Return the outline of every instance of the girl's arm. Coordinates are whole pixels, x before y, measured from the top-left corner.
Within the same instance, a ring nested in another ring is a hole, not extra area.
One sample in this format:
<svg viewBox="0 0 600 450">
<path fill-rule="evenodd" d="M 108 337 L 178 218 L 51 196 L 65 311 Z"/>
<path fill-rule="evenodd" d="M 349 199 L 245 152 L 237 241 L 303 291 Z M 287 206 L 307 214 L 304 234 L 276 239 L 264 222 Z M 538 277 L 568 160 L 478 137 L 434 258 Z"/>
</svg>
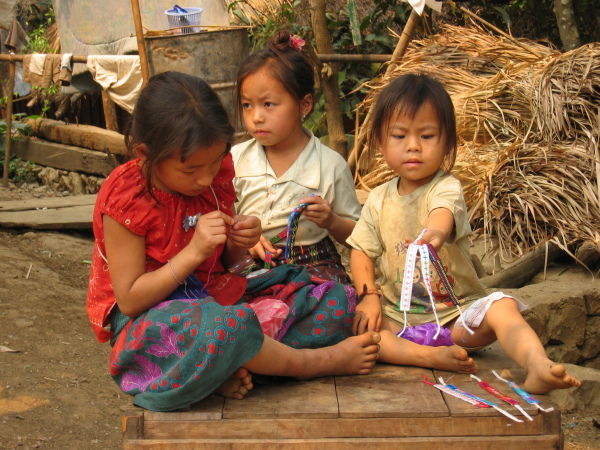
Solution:
<svg viewBox="0 0 600 450">
<path fill-rule="evenodd" d="M 451 211 L 444 207 L 440 207 L 432 210 L 429 215 L 426 224 L 427 231 L 417 243 L 420 244 L 429 243 L 434 247 L 436 251 L 439 251 L 454 229 L 454 216 Z"/>
<path fill-rule="evenodd" d="M 353 323 L 353 330 L 354 334 L 361 334 L 367 331 L 380 331 L 382 319 L 381 296 L 375 284 L 375 277 L 374 262 L 363 252 L 352 248 L 350 260 L 351 270 L 357 294 L 363 298 L 357 305 Z"/>
<path fill-rule="evenodd" d="M 223 244 L 227 240 L 226 227 L 233 224 L 232 218 L 218 211 L 214 211 L 199 218 L 194 234 L 189 244 L 160 269 L 146 273 L 146 238 L 135 234 L 107 215 L 103 215 L 106 253 L 111 280 L 119 308 L 124 315 L 134 318 L 162 301 L 204 261 L 212 255 L 218 245 Z"/>
</svg>

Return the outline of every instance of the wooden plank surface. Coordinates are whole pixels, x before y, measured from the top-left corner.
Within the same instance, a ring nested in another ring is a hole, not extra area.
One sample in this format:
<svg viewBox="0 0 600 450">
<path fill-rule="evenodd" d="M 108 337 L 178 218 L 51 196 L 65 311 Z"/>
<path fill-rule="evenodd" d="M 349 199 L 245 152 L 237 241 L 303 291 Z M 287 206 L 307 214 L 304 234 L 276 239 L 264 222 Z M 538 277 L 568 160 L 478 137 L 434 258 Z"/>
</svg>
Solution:
<svg viewBox="0 0 600 450">
<path fill-rule="evenodd" d="M 412 417 L 349 419 L 340 418 L 334 419 L 298 419 L 290 418 L 204 421 L 185 420 L 190 417 L 185 413 L 181 413 L 179 421 L 145 421 L 144 426 L 144 439 L 175 439 L 179 438 L 198 439 L 270 439 L 276 437 L 280 439 L 306 439 L 310 438 L 337 439 L 352 437 L 375 439 L 391 437 L 430 437 L 463 436 L 467 437 L 486 436 L 490 437 L 501 436 L 536 436 L 548 434 L 548 424 L 539 415 L 534 422 L 522 423 L 511 422 L 502 416 L 480 419 L 476 417 Z"/>
<path fill-rule="evenodd" d="M 337 418 L 339 414 L 334 377 L 326 377 L 308 381 L 292 381 L 279 384 L 267 385 L 257 385 L 243 400 L 227 399 L 224 406 L 223 417 L 227 419 L 272 419 L 276 418 L 313 419 Z"/>
<path fill-rule="evenodd" d="M 365 376 L 329 377 L 309 381 L 257 386 L 244 400 L 222 399 L 213 396 L 194 406 L 188 412 L 162 413 L 144 411 L 140 424 L 132 422 L 124 439 L 124 449 L 211 448 L 275 449 L 281 448 L 326 449 L 348 449 L 369 447 L 387 449 L 499 449 L 523 450 L 561 448 L 563 440 L 560 424 L 560 410 L 542 414 L 529 405 L 525 408 L 531 414 L 533 421 L 514 422 L 494 410 L 482 410 L 445 394 L 422 382 L 425 374 L 432 382 L 435 376 L 489 400 L 500 401 L 483 390 L 467 375 L 417 368 L 378 364 L 372 374 Z M 479 367 L 479 376 L 513 397 L 504 383 L 498 384 L 492 378 L 491 369 L 502 371 L 521 383 L 524 374 L 495 344 L 474 355 Z M 537 396 L 546 407 L 552 405 L 545 396 Z M 143 436 L 136 437 L 136 429 L 143 429 Z"/>
<path fill-rule="evenodd" d="M 433 389 L 428 389 L 422 380 L 426 374 L 431 379 L 433 375 L 431 370 L 414 367 L 402 367 L 384 364 L 378 364 L 373 373 L 367 376 L 358 376 L 336 377 L 336 382 L 340 412 L 340 417 L 431 417 L 448 416 L 449 412 L 440 391 Z"/>
<path fill-rule="evenodd" d="M 0 202 L 0 226 L 11 228 L 56 229 L 91 229 L 93 212 L 96 195 L 59 197 Z"/>
<path fill-rule="evenodd" d="M 170 424 L 175 421 L 181 421 L 181 420 L 197 422 L 200 421 L 209 421 L 211 422 L 222 419 L 225 398 L 218 395 L 211 395 L 200 402 L 195 403 L 188 411 L 165 412 L 145 411 L 140 408 L 144 413 L 146 425 L 153 421 L 158 421 Z"/>
<path fill-rule="evenodd" d="M 47 197 L 35 199 L 4 201 L 0 202 L 0 212 L 17 211 L 38 210 L 44 208 L 61 208 L 79 206 L 95 205 L 96 195 L 83 195 L 60 197 Z"/>
<path fill-rule="evenodd" d="M 382 450 L 475 450 L 479 449 L 494 450 L 537 450 L 561 448 L 560 438 L 556 436 L 536 436 L 525 439 L 521 437 L 460 437 L 438 437 L 433 440 L 429 438 L 389 438 L 375 439 L 355 438 L 333 439 L 197 439 L 180 439 L 128 440 L 124 442 L 123 449 L 127 450 L 134 449 L 175 449 L 179 450 L 222 449 L 264 450 L 273 449 L 332 450 L 366 450 L 364 448 Z"/>
</svg>

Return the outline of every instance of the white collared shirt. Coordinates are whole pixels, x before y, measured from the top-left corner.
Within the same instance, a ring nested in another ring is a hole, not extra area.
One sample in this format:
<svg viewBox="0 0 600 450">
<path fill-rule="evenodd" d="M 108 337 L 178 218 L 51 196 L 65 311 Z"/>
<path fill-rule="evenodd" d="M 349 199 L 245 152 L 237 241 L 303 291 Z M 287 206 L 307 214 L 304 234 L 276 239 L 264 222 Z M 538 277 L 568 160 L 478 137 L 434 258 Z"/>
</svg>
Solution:
<svg viewBox="0 0 600 450">
<path fill-rule="evenodd" d="M 233 147 L 231 152 L 233 157 L 236 175 L 234 181 L 237 197 L 235 207 L 238 214 L 260 217 L 265 237 L 270 239 L 287 227 L 288 219 L 294 208 L 300 204 L 300 200 L 314 194 L 321 196 L 329 202 L 333 211 L 341 217 L 356 222 L 360 216 L 361 207 L 356 195 L 353 179 L 346 161 L 336 152 L 323 144 L 310 131 L 304 130 L 310 136 L 310 140 L 291 167 L 278 179 L 267 158 L 263 146 L 254 139 L 244 142 Z M 301 216 L 295 245 L 309 245 L 317 243 L 329 235 L 328 231 L 320 227 Z"/>
</svg>

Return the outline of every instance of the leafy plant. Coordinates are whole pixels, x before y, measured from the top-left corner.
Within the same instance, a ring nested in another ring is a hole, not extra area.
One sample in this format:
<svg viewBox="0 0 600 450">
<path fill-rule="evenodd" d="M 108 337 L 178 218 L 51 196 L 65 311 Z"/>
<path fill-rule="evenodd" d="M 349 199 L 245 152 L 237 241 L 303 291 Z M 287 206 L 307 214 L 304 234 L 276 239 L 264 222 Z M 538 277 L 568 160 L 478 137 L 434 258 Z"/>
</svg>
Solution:
<svg viewBox="0 0 600 450">
<path fill-rule="evenodd" d="M 250 48 L 250 53 L 265 48 L 269 40 L 277 31 L 285 29 L 295 34 L 304 36 L 309 28 L 307 25 L 300 25 L 297 19 L 303 15 L 308 17 L 308 12 L 302 6 L 301 0 L 285 0 L 280 3 L 276 2 L 271 3 L 263 10 L 253 8 L 247 0 L 240 0 L 229 3 L 228 11 L 236 17 L 239 24 L 253 27 L 249 30 Z"/>
<path fill-rule="evenodd" d="M 8 166 L 8 176 L 15 184 L 19 185 L 23 183 L 31 183 L 37 181 L 37 177 L 34 163 L 17 158 L 12 154 Z M 19 113 L 14 115 L 11 124 L 11 137 L 30 136 L 32 132 L 31 128 L 28 124 L 24 122 L 25 113 Z M 0 171 L 4 173 L 5 146 L 7 129 L 7 124 L 5 120 L 0 120 Z"/>
<path fill-rule="evenodd" d="M 334 52 L 338 54 L 391 54 L 395 46 L 395 39 L 391 37 L 390 29 L 400 31 L 406 22 L 410 8 L 394 0 L 383 0 L 374 2 L 374 7 L 360 20 L 360 32 L 362 36 L 362 41 L 357 47 L 353 38 L 349 13 L 344 4 L 337 12 L 327 12 L 326 17 L 333 44 Z M 340 86 L 342 110 L 347 124 L 347 131 L 351 131 L 355 123 L 354 116 L 358 104 L 363 100 L 367 93 L 364 83 L 374 78 L 378 73 L 381 67 L 381 63 L 370 64 L 362 63 L 341 63 L 339 69 L 339 77 L 338 81 Z M 313 115 L 312 130 L 317 134 L 326 134 L 324 116 L 324 105 L 322 99 L 317 104 Z"/>
<path fill-rule="evenodd" d="M 33 116 L 28 116 L 24 113 L 15 113 L 11 121 L 11 136 L 14 137 L 24 136 L 22 137 L 30 136 L 32 132 L 31 126 L 24 121 L 25 118 L 36 118 Z M 0 122 L 0 136 L 4 140 L 7 130 L 7 125 L 6 120 L 2 119 Z"/>
<path fill-rule="evenodd" d="M 55 53 L 55 50 L 53 49 L 47 36 L 47 30 L 55 21 L 54 9 L 50 6 L 45 13 L 39 12 L 42 17 L 38 25 L 33 24 L 28 21 L 27 26 L 34 28 L 27 33 L 29 40 L 23 51 L 24 54 L 39 53 Z"/>
</svg>

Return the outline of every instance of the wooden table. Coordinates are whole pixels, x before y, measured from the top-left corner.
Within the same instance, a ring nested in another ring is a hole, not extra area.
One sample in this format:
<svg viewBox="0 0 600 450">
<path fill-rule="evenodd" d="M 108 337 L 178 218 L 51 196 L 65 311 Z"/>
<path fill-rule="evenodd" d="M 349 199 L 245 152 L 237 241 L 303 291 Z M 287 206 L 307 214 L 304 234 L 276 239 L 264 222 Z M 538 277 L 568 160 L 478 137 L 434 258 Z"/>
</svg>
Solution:
<svg viewBox="0 0 600 450">
<path fill-rule="evenodd" d="M 136 408 L 126 412 L 123 417 L 123 448 L 181 449 L 228 448 L 258 449 L 262 450 L 275 448 L 330 449 L 374 448 L 381 449 L 500 449 L 504 450 L 562 448 L 563 440 L 560 424 L 560 411 L 544 396 L 537 396 L 544 407 L 554 406 L 554 412 L 542 413 L 527 403 L 524 408 L 534 420 L 528 421 L 513 407 L 503 402 L 500 407 L 524 421 L 518 424 L 493 409 L 481 409 L 443 393 L 422 381 L 425 375 L 431 380 L 440 376 L 446 381 L 474 394 L 497 403 L 502 402 L 484 391 L 469 376 L 425 369 L 378 364 L 372 375 L 331 377 L 302 382 L 294 381 L 277 384 L 257 386 L 244 400 L 225 399 L 218 396 L 208 398 L 194 405 L 190 411 L 161 413 Z M 478 376 L 513 398 L 519 398 L 506 384 L 495 379 L 490 370 L 500 371 L 509 367 L 519 381 L 524 374 L 494 348 L 487 348 L 483 355 L 476 357 L 479 367 Z"/>
</svg>

